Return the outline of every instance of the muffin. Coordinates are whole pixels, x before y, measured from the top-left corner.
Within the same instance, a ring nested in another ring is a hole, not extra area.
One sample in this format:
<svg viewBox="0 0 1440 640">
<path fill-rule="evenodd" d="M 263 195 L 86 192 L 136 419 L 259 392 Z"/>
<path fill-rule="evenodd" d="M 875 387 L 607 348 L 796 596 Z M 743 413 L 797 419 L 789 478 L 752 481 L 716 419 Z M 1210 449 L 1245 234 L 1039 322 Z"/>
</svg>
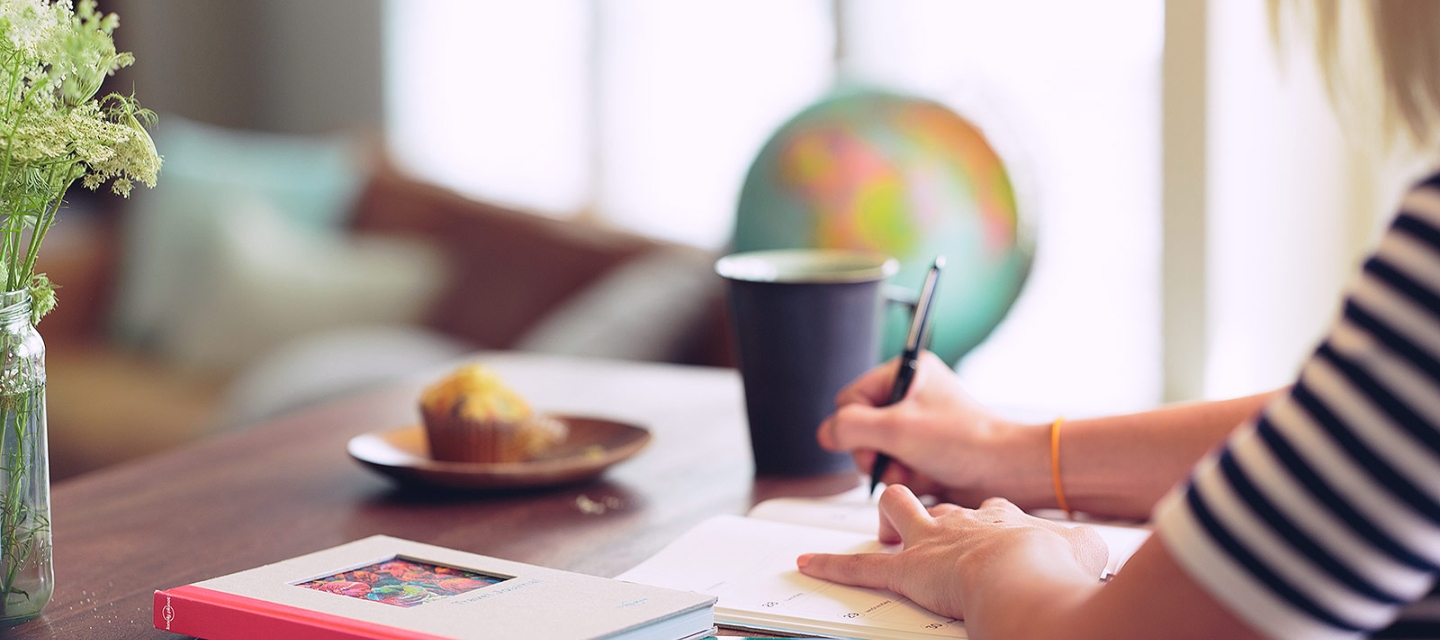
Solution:
<svg viewBox="0 0 1440 640">
<path fill-rule="evenodd" d="M 535 415 L 525 401 L 504 385 L 497 375 L 479 365 L 472 364 L 461 368 L 423 390 L 420 399 L 420 408 L 428 438 L 432 459 L 444 461 L 489 463 L 526 461 L 564 440 L 567 428 L 561 422 Z"/>
</svg>

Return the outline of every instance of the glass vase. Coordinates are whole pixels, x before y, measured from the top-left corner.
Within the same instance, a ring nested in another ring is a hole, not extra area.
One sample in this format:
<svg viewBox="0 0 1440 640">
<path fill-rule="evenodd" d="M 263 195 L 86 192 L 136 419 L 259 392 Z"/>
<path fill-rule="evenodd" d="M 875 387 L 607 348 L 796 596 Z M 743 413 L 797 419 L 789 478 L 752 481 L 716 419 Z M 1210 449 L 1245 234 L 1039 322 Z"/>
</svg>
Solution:
<svg viewBox="0 0 1440 640">
<path fill-rule="evenodd" d="M 0 626 L 37 616 L 50 600 L 54 585 L 49 498 L 49 484 L 45 400 L 45 346 L 31 319 L 31 298 L 27 291 L 0 292 L 0 428 L 4 428 L 0 440 Z"/>
</svg>

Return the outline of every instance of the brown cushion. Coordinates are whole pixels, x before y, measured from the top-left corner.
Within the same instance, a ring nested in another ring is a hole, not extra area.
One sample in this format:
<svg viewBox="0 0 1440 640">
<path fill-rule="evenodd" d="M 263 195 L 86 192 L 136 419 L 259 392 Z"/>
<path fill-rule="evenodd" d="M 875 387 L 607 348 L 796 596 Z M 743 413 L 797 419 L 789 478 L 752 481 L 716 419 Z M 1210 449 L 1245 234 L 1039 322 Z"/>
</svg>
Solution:
<svg viewBox="0 0 1440 640">
<path fill-rule="evenodd" d="M 582 222 L 557 220 L 474 201 L 444 189 L 412 180 L 386 168 L 377 171 L 361 194 L 353 224 L 357 232 L 407 235 L 423 238 L 440 245 L 450 263 L 451 280 L 427 323 L 433 328 L 471 341 L 484 348 L 509 348 L 538 318 L 618 264 L 659 244 L 640 237 Z"/>
</svg>

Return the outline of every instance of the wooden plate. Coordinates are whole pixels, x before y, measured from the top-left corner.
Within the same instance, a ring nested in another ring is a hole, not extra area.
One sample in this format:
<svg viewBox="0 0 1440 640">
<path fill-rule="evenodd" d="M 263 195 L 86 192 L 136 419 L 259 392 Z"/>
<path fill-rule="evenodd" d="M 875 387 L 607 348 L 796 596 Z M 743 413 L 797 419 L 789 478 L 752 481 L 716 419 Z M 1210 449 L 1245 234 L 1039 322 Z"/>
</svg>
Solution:
<svg viewBox="0 0 1440 640">
<path fill-rule="evenodd" d="M 468 490 L 533 488 L 576 482 L 596 477 L 611 465 L 630 457 L 645 447 L 651 438 L 649 431 L 637 426 L 598 418 L 558 415 L 553 417 L 566 423 L 569 429 L 567 439 L 534 460 L 515 463 L 471 463 L 436 461 L 430 457 L 425 429 L 419 424 L 355 436 L 346 444 L 349 455 L 366 467 L 402 482 Z"/>
</svg>

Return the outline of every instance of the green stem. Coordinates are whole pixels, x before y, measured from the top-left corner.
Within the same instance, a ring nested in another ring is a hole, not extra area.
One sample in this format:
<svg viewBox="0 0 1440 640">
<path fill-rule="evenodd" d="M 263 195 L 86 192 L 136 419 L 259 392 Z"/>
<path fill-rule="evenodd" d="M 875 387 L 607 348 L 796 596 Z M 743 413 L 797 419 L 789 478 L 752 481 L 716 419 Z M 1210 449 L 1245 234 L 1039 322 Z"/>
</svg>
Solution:
<svg viewBox="0 0 1440 640">
<path fill-rule="evenodd" d="M 3 414 L 14 445 L 8 456 L 6 491 L 3 508 L 3 519 L 0 523 L 0 554 L 6 565 L 4 577 L 0 581 L 0 607 L 8 607 L 8 601 L 18 575 L 19 567 L 22 563 L 19 524 L 24 505 L 21 489 L 27 466 L 25 460 L 24 415 L 28 412 L 23 407 L 27 402 L 20 396 L 5 393 L 1 399 L 9 406 L 5 408 Z"/>
<path fill-rule="evenodd" d="M 17 53 L 5 62 L 8 69 L 10 77 L 10 81 L 5 95 L 4 118 L 10 117 L 10 109 L 13 102 L 12 97 L 15 91 L 16 85 L 19 81 L 21 76 L 21 57 Z M 13 66 L 9 63 L 13 60 Z"/>
<path fill-rule="evenodd" d="M 18 282 L 11 290 L 26 286 L 30 283 L 41 244 L 57 216 L 69 187 L 73 182 L 68 171 L 61 179 L 61 184 L 57 187 L 58 193 L 49 204 L 48 210 L 43 210 L 38 217 L 33 231 L 30 245 L 26 254 L 25 265 Z M 55 184 L 55 176 L 60 167 L 53 165 L 47 184 Z"/>
<path fill-rule="evenodd" d="M 20 542 L 18 534 L 20 512 L 22 511 L 21 485 L 26 467 L 20 405 L 20 401 L 16 401 L 15 411 L 6 410 L 7 425 L 13 428 L 14 445 L 8 465 L 7 492 L 5 496 L 4 521 L 0 525 L 0 540 L 4 546 L 3 554 L 6 564 L 6 571 L 3 579 L 0 583 L 0 595 L 4 596 L 7 602 L 17 576 L 20 562 L 19 552 Z"/>
<path fill-rule="evenodd" d="M 7 268 L 13 267 L 14 253 L 18 248 L 17 224 L 20 212 L 13 202 L 13 196 L 10 192 L 9 183 L 14 138 L 18 128 L 20 119 L 17 114 L 12 114 L 11 110 L 13 103 L 12 97 L 20 80 L 22 62 L 17 55 L 13 65 L 9 65 L 10 81 L 6 95 L 4 119 L 10 122 L 12 115 L 16 116 L 7 134 L 7 146 L 2 168 L 0 168 L 0 202 L 7 203 L 9 211 L 6 215 L 5 236 L 0 247 L 0 260 L 6 264 Z M 13 290 L 11 283 L 11 276 L 7 273 L 6 282 L 6 290 Z M 23 110 L 27 96 L 22 94 L 19 108 Z"/>
<path fill-rule="evenodd" d="M 15 137 L 18 133 L 19 125 L 29 107 L 31 99 L 43 91 L 48 84 L 48 78 L 39 85 L 29 87 L 29 91 L 22 91 L 22 95 L 17 111 L 13 116 L 13 123 L 6 135 L 6 147 L 3 166 L 0 170 L 0 202 L 7 202 L 12 210 L 8 215 L 7 236 L 0 259 L 4 259 L 8 264 L 10 273 L 7 274 L 6 291 L 14 291 L 18 286 L 16 272 L 21 262 L 18 255 L 20 236 L 23 231 L 23 214 L 15 205 L 15 198 L 8 193 L 10 182 Z M 18 69 L 12 69 L 12 74 L 18 73 Z"/>
<path fill-rule="evenodd" d="M 4 573 L 0 580 L 0 618 L 6 617 L 11 595 L 19 594 L 28 598 L 30 594 L 15 587 L 22 569 L 32 560 L 40 561 L 35 555 L 44 553 L 43 545 L 37 543 L 35 536 L 42 533 L 49 524 L 33 512 L 34 505 L 28 504 L 25 494 L 29 474 L 29 457 L 37 446 L 38 430 L 31 435 L 29 427 L 36 421 L 42 387 L 19 390 L 0 390 L 0 402 L 5 405 L 0 413 L 5 422 L 3 430 L 8 432 L 14 446 L 7 453 L 5 493 L 0 499 L 0 559 L 4 565 Z M 32 525 L 24 526 L 31 519 L 36 520 Z"/>
<path fill-rule="evenodd" d="M 7 274 L 6 291 L 12 291 L 16 289 L 15 281 L 18 265 L 20 240 L 23 236 L 24 222 L 24 213 L 17 212 L 12 214 L 7 222 L 6 239 L 6 260 Z"/>
</svg>

